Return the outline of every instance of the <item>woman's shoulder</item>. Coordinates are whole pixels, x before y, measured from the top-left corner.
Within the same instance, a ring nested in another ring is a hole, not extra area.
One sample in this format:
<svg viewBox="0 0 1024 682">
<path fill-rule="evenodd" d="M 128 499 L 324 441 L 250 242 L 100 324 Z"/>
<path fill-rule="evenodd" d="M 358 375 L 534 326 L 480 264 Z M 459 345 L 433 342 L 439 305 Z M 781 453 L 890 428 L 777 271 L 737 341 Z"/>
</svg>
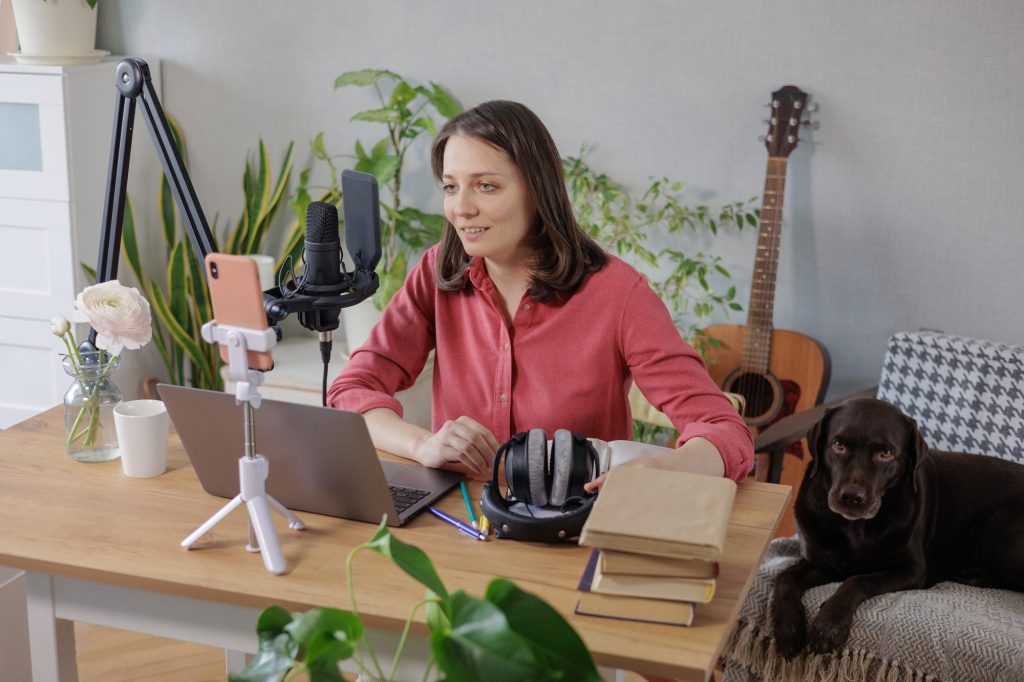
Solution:
<svg viewBox="0 0 1024 682">
<path fill-rule="evenodd" d="M 596 284 L 621 287 L 625 290 L 630 289 L 638 282 L 645 279 L 644 275 L 626 261 L 611 253 L 605 252 L 606 261 L 603 267 L 590 275 L 588 279 L 593 279 Z"/>
</svg>

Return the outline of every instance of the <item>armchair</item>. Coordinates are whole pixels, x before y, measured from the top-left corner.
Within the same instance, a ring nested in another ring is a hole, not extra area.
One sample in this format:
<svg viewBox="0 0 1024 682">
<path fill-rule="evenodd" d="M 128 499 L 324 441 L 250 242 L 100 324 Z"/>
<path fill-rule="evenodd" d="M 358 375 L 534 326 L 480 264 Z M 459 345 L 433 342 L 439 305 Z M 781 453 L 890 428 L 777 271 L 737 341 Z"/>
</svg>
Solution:
<svg viewBox="0 0 1024 682">
<path fill-rule="evenodd" d="M 776 655 L 770 625 L 770 596 L 775 577 L 800 556 L 798 538 L 780 538 L 772 542 L 743 606 L 737 628 L 724 655 L 726 682 L 749 682 L 753 680 L 883 680 L 889 681 L 945 680 L 1020 680 L 1024 670 L 1024 594 L 947 582 L 929 588 L 881 595 L 862 604 L 854 619 L 850 638 L 843 649 L 827 656 L 803 653 L 790 662 Z M 931 332 L 898 333 L 889 340 L 878 387 L 864 392 L 894 404 L 916 420 L 929 448 L 1000 457 L 1024 465 L 1024 348 Z M 834 401 L 782 420 L 758 436 L 755 449 L 781 452 L 788 443 L 802 437 Z M 808 590 L 803 599 L 809 619 L 838 586 L 838 582 Z"/>
</svg>

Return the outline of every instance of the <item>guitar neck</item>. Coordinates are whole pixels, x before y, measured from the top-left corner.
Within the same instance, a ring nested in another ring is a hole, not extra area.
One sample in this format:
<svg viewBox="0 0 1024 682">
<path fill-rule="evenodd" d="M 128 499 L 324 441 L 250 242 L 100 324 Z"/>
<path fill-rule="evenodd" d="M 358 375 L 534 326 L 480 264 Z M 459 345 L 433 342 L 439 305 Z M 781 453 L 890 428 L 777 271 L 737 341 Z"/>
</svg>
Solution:
<svg viewBox="0 0 1024 682">
<path fill-rule="evenodd" d="M 785 182 L 788 159 L 784 157 L 770 157 L 767 163 L 765 186 L 762 202 L 756 255 L 741 362 L 742 370 L 762 374 L 767 374 L 771 351 L 771 339 L 773 327 L 773 315 Z"/>
</svg>

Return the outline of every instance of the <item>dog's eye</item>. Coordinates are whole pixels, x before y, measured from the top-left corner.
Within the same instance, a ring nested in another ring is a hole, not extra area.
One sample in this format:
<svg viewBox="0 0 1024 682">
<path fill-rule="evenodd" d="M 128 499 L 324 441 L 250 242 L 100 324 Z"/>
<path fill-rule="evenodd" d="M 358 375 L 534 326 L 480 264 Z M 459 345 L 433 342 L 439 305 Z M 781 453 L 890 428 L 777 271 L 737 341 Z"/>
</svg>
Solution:
<svg viewBox="0 0 1024 682">
<path fill-rule="evenodd" d="M 885 449 L 878 451 L 877 456 L 881 461 L 888 461 L 892 460 L 894 456 L 891 450 Z"/>
<path fill-rule="evenodd" d="M 834 440 L 832 443 L 832 447 L 835 452 L 842 454 L 846 452 L 846 446 L 839 440 Z"/>
</svg>

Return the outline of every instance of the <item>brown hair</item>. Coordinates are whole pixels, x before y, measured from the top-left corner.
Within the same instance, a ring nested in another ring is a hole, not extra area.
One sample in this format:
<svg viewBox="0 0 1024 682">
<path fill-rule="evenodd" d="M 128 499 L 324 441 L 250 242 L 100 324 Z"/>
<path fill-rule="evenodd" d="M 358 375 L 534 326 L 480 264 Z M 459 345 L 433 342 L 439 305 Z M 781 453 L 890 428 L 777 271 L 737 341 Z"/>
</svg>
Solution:
<svg viewBox="0 0 1024 682">
<path fill-rule="evenodd" d="M 536 216 L 535 224 L 529 237 L 536 260 L 532 265 L 530 297 L 543 302 L 557 294 L 570 294 L 578 288 L 587 274 L 601 269 L 606 261 L 606 255 L 597 243 L 583 231 L 575 219 L 565 185 L 560 155 L 546 127 L 530 109 L 517 102 L 496 100 L 481 104 L 458 115 L 447 122 L 434 141 L 431 154 L 433 172 L 438 180 L 442 178 L 444 154 L 447 142 L 453 135 L 467 135 L 481 140 L 506 153 L 521 173 Z M 464 288 L 466 270 L 471 259 L 465 251 L 453 226 L 447 220 L 437 260 L 436 276 L 437 286 L 443 290 L 452 291 Z"/>
</svg>

